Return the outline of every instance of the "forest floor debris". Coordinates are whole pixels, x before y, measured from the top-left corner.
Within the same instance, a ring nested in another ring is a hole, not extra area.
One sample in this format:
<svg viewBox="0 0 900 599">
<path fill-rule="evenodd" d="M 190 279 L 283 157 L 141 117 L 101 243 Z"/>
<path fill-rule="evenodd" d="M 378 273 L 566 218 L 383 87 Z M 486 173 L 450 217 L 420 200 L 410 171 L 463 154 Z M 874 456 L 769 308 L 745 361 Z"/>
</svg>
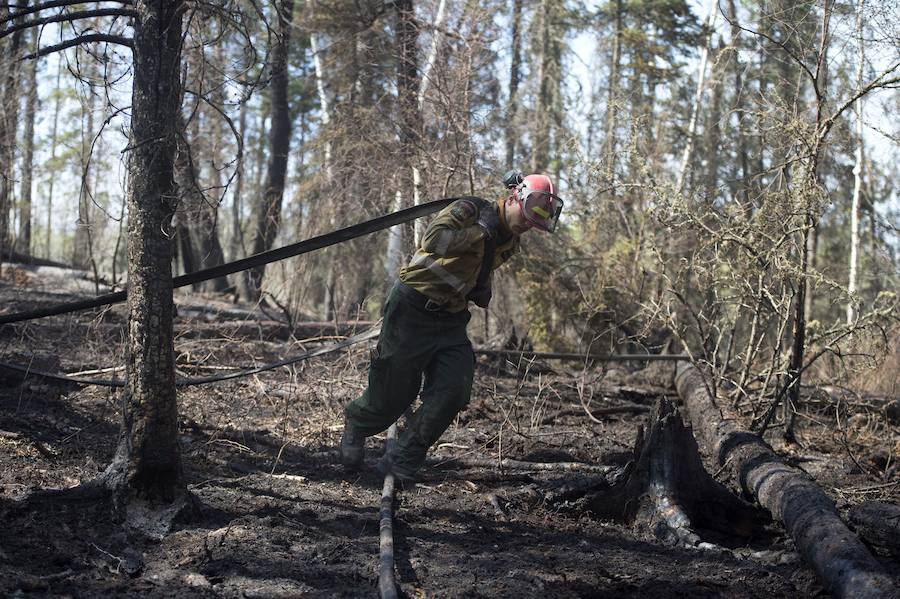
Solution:
<svg viewBox="0 0 900 599">
<path fill-rule="evenodd" d="M 35 379 L 0 385 L 0 515 L 5 527 L 0 543 L 0 594 L 7 596 L 94 596 L 209 597 L 374 596 L 377 589 L 379 496 L 382 481 L 374 467 L 384 439 L 369 439 L 366 469 L 351 476 L 337 465 L 333 452 L 340 434 L 343 406 L 363 389 L 366 379 L 367 345 L 251 377 L 180 391 L 182 453 L 189 487 L 200 505 L 199 517 L 177 524 L 162 540 L 143 537 L 110 521 L 107 506 L 89 501 L 28 500 L 32 490 L 71 487 L 96 476 L 112 458 L 119 432 L 118 391 L 93 386 L 68 391 Z M 540 501 L 520 501 L 524 489 L 533 488 L 536 496 L 583 472 L 563 470 L 504 470 L 500 460 L 621 466 L 629 459 L 637 430 L 648 415 L 633 410 L 603 414 L 601 408 L 652 404 L 665 390 L 658 366 L 645 377 L 623 365 L 590 373 L 594 396 L 586 406 L 602 416 L 592 420 L 586 413 L 582 370 L 554 363 L 552 369 L 502 368 L 485 359 L 479 366 L 473 400 L 435 448 L 424 481 L 399 493 L 395 515 L 395 553 L 400 591 L 407 596 L 821 597 L 823 592 L 811 571 L 800 562 L 789 536 L 775 525 L 748 542 L 707 551 L 669 546 L 620 524 L 594 519 L 587 513 Z M 770 441 L 833 496 L 842 512 L 867 499 L 900 503 L 900 431 L 875 413 L 836 425 L 833 412 L 814 405 L 798 423 L 799 445 L 782 445 L 774 428 Z M 5 329 L 0 337 L 2 355 L 29 353 L 58 356 L 61 370 L 70 372 L 117 367 L 123 340 L 121 306 L 106 316 L 62 316 Z M 176 339 L 176 357 L 181 368 L 246 366 L 276 361 L 310 343 L 296 337 L 280 340 L 235 335 L 234 312 L 215 337 Z M 11 309 L 29 299 L 21 290 L 0 282 L 0 301 Z M 900 562 L 880 556 L 889 572 L 900 576 Z M 179 325 L 188 330 L 194 314 L 185 310 Z"/>
</svg>

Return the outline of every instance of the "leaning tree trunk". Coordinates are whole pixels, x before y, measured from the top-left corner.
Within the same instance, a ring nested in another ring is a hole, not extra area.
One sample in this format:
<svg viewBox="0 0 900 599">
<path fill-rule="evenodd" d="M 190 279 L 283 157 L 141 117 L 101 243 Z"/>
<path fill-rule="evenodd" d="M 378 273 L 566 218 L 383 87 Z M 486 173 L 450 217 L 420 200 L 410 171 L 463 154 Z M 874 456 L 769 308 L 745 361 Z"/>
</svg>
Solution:
<svg viewBox="0 0 900 599">
<path fill-rule="evenodd" d="M 144 500 L 170 502 L 185 495 L 180 452 L 178 444 L 173 341 L 172 244 L 168 235 L 177 192 L 174 173 L 179 108 L 183 5 L 179 0 L 138 1 L 134 4 L 138 15 L 134 27 L 133 57 L 134 69 L 128 190 L 128 330 L 122 435 L 116 455 L 106 474 L 107 483 L 112 485 L 119 500 Z"/>
<path fill-rule="evenodd" d="M 710 11 L 704 29 L 706 33 L 703 46 L 701 50 L 697 84 L 690 118 L 686 135 L 686 143 L 683 153 L 675 188 L 678 193 L 683 192 L 686 178 L 693 156 L 697 123 L 705 90 L 707 65 L 712 43 L 712 33 L 714 29 L 715 20 L 718 14 L 718 3 L 713 1 L 710 5 Z"/>
<path fill-rule="evenodd" d="M 897 589 L 892 579 L 840 518 L 833 502 L 807 474 L 788 465 L 758 436 L 740 429 L 734 421 L 724 418 L 713 397 L 709 394 L 699 371 L 690 364 L 679 366 L 676 381 L 676 386 L 700 442 L 722 467 L 729 466 L 735 481 L 747 493 L 753 497 L 787 528 L 807 563 L 812 566 L 826 588 L 839 597 L 854 598 L 883 598 L 896 596 Z"/>
</svg>

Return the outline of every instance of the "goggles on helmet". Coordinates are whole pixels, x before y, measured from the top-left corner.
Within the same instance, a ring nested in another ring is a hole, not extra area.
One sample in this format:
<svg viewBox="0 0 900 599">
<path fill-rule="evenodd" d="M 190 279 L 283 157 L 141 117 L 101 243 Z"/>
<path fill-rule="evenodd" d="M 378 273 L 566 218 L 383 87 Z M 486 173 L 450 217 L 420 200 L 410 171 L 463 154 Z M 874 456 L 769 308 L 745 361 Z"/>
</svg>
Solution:
<svg viewBox="0 0 900 599">
<path fill-rule="evenodd" d="M 563 200 L 556 195 L 543 190 L 533 189 L 523 185 L 518 192 L 519 199 L 522 203 L 522 211 L 525 218 L 529 223 L 538 228 L 551 233 L 555 231 L 564 204 Z"/>
</svg>

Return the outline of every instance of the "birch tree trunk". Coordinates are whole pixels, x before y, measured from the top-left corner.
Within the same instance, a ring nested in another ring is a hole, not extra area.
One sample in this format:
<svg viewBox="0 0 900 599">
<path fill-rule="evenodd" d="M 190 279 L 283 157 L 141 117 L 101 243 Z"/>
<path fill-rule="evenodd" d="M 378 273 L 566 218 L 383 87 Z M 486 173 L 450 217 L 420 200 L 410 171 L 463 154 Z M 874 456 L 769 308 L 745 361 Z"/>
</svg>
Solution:
<svg viewBox="0 0 900 599">
<path fill-rule="evenodd" d="M 860 238 L 859 231 L 860 200 L 863 181 L 864 145 L 863 134 L 863 100 L 861 95 L 856 101 L 856 140 L 854 173 L 854 186 L 851 207 L 851 233 L 848 285 L 848 301 L 846 309 L 846 321 L 848 325 L 852 324 L 856 317 L 855 307 L 857 287 Z M 863 13 L 866 0 L 859 0 L 857 8 L 857 49 L 858 53 L 856 74 L 857 92 L 861 94 L 863 83 L 863 74 L 865 55 L 865 48 L 863 36 L 864 20 Z"/>
<path fill-rule="evenodd" d="M 201 109 L 211 135 L 203 146 L 203 156 L 209 165 L 207 182 L 210 188 L 215 191 L 209 194 L 200 193 L 199 219 L 193 230 L 200 261 L 200 268 L 204 269 L 225 264 L 225 254 L 219 238 L 219 219 L 218 215 L 221 199 L 219 190 L 222 189 L 222 172 L 216 165 L 221 164 L 220 157 L 222 144 L 226 134 L 222 116 L 214 109 L 202 102 Z M 226 101 L 224 90 L 224 83 L 219 76 L 214 74 L 213 88 L 209 94 L 213 105 L 224 106 Z M 202 283 L 202 290 L 220 293 L 230 288 L 228 277 L 222 276 Z M 225 64 L 223 48 L 224 44 L 220 43 L 214 46 L 214 60 L 217 65 Z M 191 138 L 197 140 L 205 137 L 201 132 Z"/>
<path fill-rule="evenodd" d="M 718 3 L 714 0 L 710 5 L 709 13 L 704 26 L 706 34 L 701 52 L 697 83 L 693 105 L 686 135 L 687 138 L 676 183 L 676 191 L 683 192 L 686 177 L 693 153 L 698 117 L 705 89 L 705 82 L 713 31 L 718 10 Z"/>
<path fill-rule="evenodd" d="M 45 238 L 46 252 L 46 258 L 51 259 L 52 225 L 54 191 L 57 169 L 55 168 L 56 154 L 58 139 L 57 135 L 58 131 L 58 123 L 61 104 L 60 83 L 63 66 L 62 60 L 58 60 L 57 65 L 53 119 L 51 129 L 51 146 L 49 164 L 49 177 L 47 199 L 47 213 Z"/>
<path fill-rule="evenodd" d="M 614 0 L 614 16 L 613 49 L 610 65 L 609 88 L 605 121 L 604 160 L 606 164 L 605 175 L 608 184 L 615 194 L 614 186 L 617 170 L 617 151 L 618 151 L 616 130 L 618 117 L 619 89 L 621 80 L 623 39 L 623 13 L 624 9 L 623 0 Z"/>
<path fill-rule="evenodd" d="M 228 243 L 229 257 L 232 261 L 244 256 L 246 252 L 242 224 L 243 220 L 242 215 L 244 182 L 247 171 L 246 153 L 239 162 L 235 179 L 234 193 L 232 197 L 231 212 L 231 235 Z M 247 101 L 242 101 L 239 112 L 238 129 L 242 141 L 246 143 L 247 119 Z"/>
<path fill-rule="evenodd" d="M 325 77 L 318 35 L 312 30 L 309 35 L 310 49 L 312 55 L 316 80 L 316 86 L 320 107 L 320 128 L 325 131 L 327 137 L 324 149 L 325 168 L 328 186 L 334 181 L 333 164 L 333 146 L 328 130 L 332 121 L 331 114 L 331 104 L 325 86 Z M 310 11 L 314 11 L 312 2 L 306 0 Z"/>
<path fill-rule="evenodd" d="M 17 242 L 18 251 L 30 256 L 32 250 L 32 186 L 33 182 L 34 130 L 37 101 L 38 103 L 37 72 L 38 59 L 32 59 L 27 67 L 27 92 L 25 110 L 25 143 L 19 207 L 19 230 Z M 36 51 L 38 42 L 38 29 L 32 29 L 32 46 Z"/>
<path fill-rule="evenodd" d="M 745 121 L 748 117 L 745 108 L 745 97 L 743 81 L 743 65 L 740 60 L 738 49 L 739 38 L 741 30 L 738 21 L 735 0 L 728 0 L 728 19 L 731 23 L 730 30 L 730 49 L 733 54 L 734 91 L 735 97 L 734 111 L 737 116 L 737 152 L 739 160 L 741 187 L 736 195 L 744 209 L 748 218 L 752 215 L 753 207 L 750 197 L 751 185 L 749 170 L 749 161 L 748 146 Z"/>
<path fill-rule="evenodd" d="M 413 0 L 398 0 L 394 5 L 396 9 L 397 96 L 399 131 L 399 149 L 401 173 L 398 177 L 398 187 L 392 207 L 393 212 L 403 208 L 404 202 L 403 190 L 411 191 L 413 187 L 411 174 L 420 128 L 420 121 L 417 106 L 417 96 L 419 85 L 417 67 L 417 44 L 418 32 L 416 24 Z M 404 257 L 404 230 L 401 224 L 390 229 L 389 238 L 385 260 L 385 266 L 388 285 L 396 278 Z"/>
<path fill-rule="evenodd" d="M 442 26 L 446 10 L 446 0 L 440 0 L 433 23 L 431 45 L 419 81 L 419 87 L 416 106 L 418 113 L 417 121 L 421 124 L 423 119 L 426 93 L 430 82 L 431 72 L 439 53 L 442 36 L 440 29 Z M 420 168 L 420 152 L 414 151 L 412 168 L 413 186 L 413 204 L 417 206 L 421 204 L 424 185 Z M 424 233 L 425 224 L 421 218 L 413 222 L 413 246 L 417 248 Z"/>
<path fill-rule="evenodd" d="M 332 120 L 331 115 L 332 108 L 325 86 L 325 75 L 319 38 L 315 31 L 310 31 L 309 39 L 316 81 L 316 88 L 320 106 L 320 129 L 326 138 L 324 149 L 324 165 L 326 176 L 326 184 L 329 189 L 333 187 L 334 179 L 333 156 L 333 145 L 330 128 Z M 335 271 L 338 261 L 334 259 L 326 259 L 325 264 L 326 272 L 322 302 L 322 311 L 325 316 L 325 321 L 333 319 L 335 280 Z M 336 227 L 336 206 L 330 206 L 329 211 L 329 228 L 333 231 Z M 310 12 L 314 11 L 314 4 L 307 0 L 307 6 Z M 334 258 L 334 252 L 330 252 L 332 258 Z"/>
<path fill-rule="evenodd" d="M 551 101 L 550 96 L 552 84 L 549 80 L 550 52 L 550 0 L 541 0 L 538 14 L 540 19 L 538 39 L 538 51 L 536 59 L 538 66 L 538 75 L 537 79 L 539 88 L 535 106 L 534 126 L 532 132 L 532 138 L 531 171 L 535 173 L 543 172 L 548 167 L 550 148 L 550 128 L 549 109 Z"/>
<path fill-rule="evenodd" d="M 72 264 L 77 268 L 88 268 L 92 260 L 91 235 L 92 220 L 91 215 L 92 197 L 91 172 L 91 157 L 94 132 L 94 119 L 96 95 L 92 86 L 88 86 L 88 97 L 83 104 L 82 119 L 86 118 L 86 125 L 84 119 L 81 135 L 80 162 L 80 185 L 77 209 L 78 210 L 73 245 Z M 89 71 L 89 79 L 93 80 L 92 63 L 90 58 L 84 65 Z"/>
</svg>

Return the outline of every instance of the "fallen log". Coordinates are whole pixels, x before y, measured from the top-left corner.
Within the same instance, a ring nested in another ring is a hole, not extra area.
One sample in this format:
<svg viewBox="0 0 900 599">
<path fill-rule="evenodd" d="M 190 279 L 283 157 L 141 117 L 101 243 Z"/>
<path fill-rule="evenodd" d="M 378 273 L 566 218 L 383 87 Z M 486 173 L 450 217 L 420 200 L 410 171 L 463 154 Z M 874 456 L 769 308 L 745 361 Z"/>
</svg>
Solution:
<svg viewBox="0 0 900 599">
<path fill-rule="evenodd" d="M 900 559 L 900 506 L 885 502 L 867 501 L 850 508 L 849 519 L 859 535 L 868 543 L 888 552 L 896 558 Z"/>
<path fill-rule="evenodd" d="M 616 469 L 615 467 L 577 462 L 534 462 L 517 460 L 506 458 L 458 457 L 444 458 L 429 458 L 426 463 L 430 466 L 477 468 L 492 468 L 514 470 L 549 471 L 580 471 L 602 473 L 608 473 Z"/>
<path fill-rule="evenodd" d="M 838 597 L 859 599 L 897 597 L 899 591 L 894 581 L 840 517 L 833 502 L 807 474 L 786 464 L 761 438 L 741 429 L 734 420 L 725 418 L 709 392 L 699 371 L 690 364 L 681 364 L 677 370 L 675 384 L 697 436 L 704 447 L 723 467 L 730 464 L 732 475 L 743 491 L 754 498 L 785 526 L 792 536 L 801 555 L 814 570 L 825 587 Z"/>
</svg>

